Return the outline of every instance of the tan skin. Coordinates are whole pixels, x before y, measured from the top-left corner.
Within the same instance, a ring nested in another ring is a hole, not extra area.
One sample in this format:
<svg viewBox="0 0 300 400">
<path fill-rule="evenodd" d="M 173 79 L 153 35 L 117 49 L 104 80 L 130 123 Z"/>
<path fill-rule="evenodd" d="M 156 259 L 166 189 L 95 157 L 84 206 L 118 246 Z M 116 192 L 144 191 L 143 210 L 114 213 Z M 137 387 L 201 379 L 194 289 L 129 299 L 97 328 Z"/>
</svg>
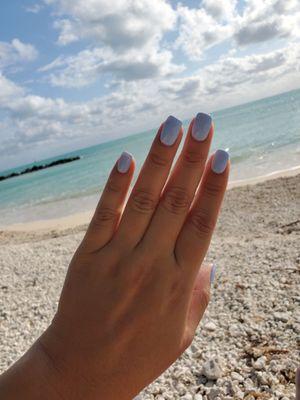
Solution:
<svg viewBox="0 0 300 400">
<path fill-rule="evenodd" d="M 127 173 L 119 173 L 116 164 L 111 173 L 87 232 L 71 261 L 56 314 L 51 324 L 44 333 L 22 358 L 0 377 L 0 398 L 8 399 L 81 400 L 111 399 L 126 400 L 134 397 L 173 363 L 192 342 L 195 332 L 209 301 L 211 265 L 202 264 L 210 243 L 228 180 L 229 163 L 223 173 L 217 174 L 211 170 L 212 159 L 207 159 L 213 132 L 213 125 L 206 140 L 198 143 L 191 135 L 192 120 L 182 151 L 173 169 L 171 165 L 182 137 L 182 131 L 173 146 L 166 146 L 160 140 L 161 125 L 142 169 L 127 202 L 126 197 L 135 168 L 133 160 Z"/>
</svg>

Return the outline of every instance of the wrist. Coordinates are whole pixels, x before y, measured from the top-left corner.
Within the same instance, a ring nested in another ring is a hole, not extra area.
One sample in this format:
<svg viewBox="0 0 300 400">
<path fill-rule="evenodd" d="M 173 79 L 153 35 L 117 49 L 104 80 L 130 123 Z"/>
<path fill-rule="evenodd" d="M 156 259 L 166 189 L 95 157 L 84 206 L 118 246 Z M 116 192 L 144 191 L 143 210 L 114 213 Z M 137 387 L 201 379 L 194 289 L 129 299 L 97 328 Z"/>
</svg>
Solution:
<svg viewBox="0 0 300 400">
<path fill-rule="evenodd" d="M 31 348 L 14 364 L 5 372 L 0 377 L 0 398 L 8 400 L 18 400 L 22 398 L 22 400 L 38 400 L 42 398 L 44 400 L 63 400 L 63 398 L 59 392 L 59 372 L 54 370 L 54 367 L 48 357 L 38 339 Z"/>
</svg>

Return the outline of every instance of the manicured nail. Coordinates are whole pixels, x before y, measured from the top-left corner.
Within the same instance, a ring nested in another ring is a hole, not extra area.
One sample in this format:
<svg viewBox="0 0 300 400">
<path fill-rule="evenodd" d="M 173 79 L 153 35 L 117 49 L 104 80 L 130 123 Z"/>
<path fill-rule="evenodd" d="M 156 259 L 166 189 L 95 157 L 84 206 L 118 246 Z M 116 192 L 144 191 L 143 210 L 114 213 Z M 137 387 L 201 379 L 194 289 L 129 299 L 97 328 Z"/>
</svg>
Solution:
<svg viewBox="0 0 300 400">
<path fill-rule="evenodd" d="M 182 124 L 182 122 L 176 118 L 172 116 L 169 116 L 165 122 L 163 126 L 162 131 L 160 137 L 161 142 L 166 145 L 170 146 L 174 144 L 179 134 Z"/>
<path fill-rule="evenodd" d="M 129 169 L 131 164 L 132 159 L 132 155 L 126 151 L 122 153 L 117 163 L 117 168 L 120 173 L 124 173 L 128 172 Z"/>
<path fill-rule="evenodd" d="M 216 268 L 217 270 L 216 264 L 213 264 L 210 275 L 210 284 L 212 285 L 214 281 L 216 273 Z"/>
<path fill-rule="evenodd" d="M 226 168 L 228 162 L 229 156 L 229 155 L 226 151 L 222 150 L 217 150 L 214 155 L 212 162 L 212 169 L 215 173 L 219 174 L 223 173 Z"/>
<path fill-rule="evenodd" d="M 195 140 L 200 141 L 204 141 L 207 137 L 211 128 L 212 123 L 212 119 L 208 114 L 202 113 L 198 113 L 196 117 L 195 118 L 192 129 L 192 136 Z"/>
</svg>

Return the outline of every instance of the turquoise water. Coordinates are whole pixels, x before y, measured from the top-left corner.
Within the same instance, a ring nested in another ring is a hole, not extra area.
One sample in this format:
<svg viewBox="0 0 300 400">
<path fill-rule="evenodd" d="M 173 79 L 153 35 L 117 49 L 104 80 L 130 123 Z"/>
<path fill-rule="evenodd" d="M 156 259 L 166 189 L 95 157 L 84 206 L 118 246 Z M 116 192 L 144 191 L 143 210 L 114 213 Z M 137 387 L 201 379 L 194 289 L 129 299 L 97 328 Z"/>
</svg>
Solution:
<svg viewBox="0 0 300 400">
<path fill-rule="evenodd" d="M 48 162 L 64 156 L 81 155 L 81 160 L 32 173 L 0 182 L 0 226 L 18 222 L 24 222 L 41 219 L 53 218 L 91 209 L 95 206 L 98 196 L 104 185 L 110 170 L 123 149 L 133 153 L 139 168 L 144 159 L 155 134 L 156 129 L 70 153 L 43 161 Z M 232 108 L 211 113 L 215 123 L 215 134 L 212 147 L 212 152 L 217 148 L 229 149 L 232 163 L 231 181 L 245 179 L 266 175 L 279 170 L 288 169 L 300 164 L 300 90 L 298 90 Z M 25 166 L 4 172 L 21 171 Z M 188 121 L 184 121 L 185 128 Z"/>
</svg>

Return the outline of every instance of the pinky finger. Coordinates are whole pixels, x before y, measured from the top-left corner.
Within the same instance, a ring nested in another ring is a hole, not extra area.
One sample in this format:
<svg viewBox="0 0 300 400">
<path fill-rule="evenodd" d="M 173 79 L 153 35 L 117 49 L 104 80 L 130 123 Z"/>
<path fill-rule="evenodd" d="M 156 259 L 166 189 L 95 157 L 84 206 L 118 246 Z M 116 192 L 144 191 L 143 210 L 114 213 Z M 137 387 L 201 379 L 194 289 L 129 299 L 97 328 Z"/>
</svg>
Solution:
<svg viewBox="0 0 300 400">
<path fill-rule="evenodd" d="M 195 201 L 178 238 L 175 249 L 175 254 L 179 264 L 187 266 L 190 270 L 193 276 L 202 262 L 206 254 L 215 227 L 227 184 L 229 172 L 229 166 L 228 153 L 222 150 L 218 150 L 210 159 L 207 164 Z"/>
<path fill-rule="evenodd" d="M 135 167 L 132 155 L 126 152 L 123 152 L 111 172 L 93 216 L 83 240 L 82 245 L 85 251 L 90 252 L 97 251 L 108 243 L 111 239 L 116 229 L 121 216 L 128 190 L 131 182 Z"/>
<path fill-rule="evenodd" d="M 191 295 L 187 316 L 185 330 L 183 338 L 182 346 L 184 350 L 190 345 L 194 337 L 197 328 L 200 322 L 209 303 L 210 299 L 210 286 L 212 285 L 216 268 L 216 266 L 211 264 L 203 264 L 200 268 L 193 284 L 193 289 Z"/>
</svg>

